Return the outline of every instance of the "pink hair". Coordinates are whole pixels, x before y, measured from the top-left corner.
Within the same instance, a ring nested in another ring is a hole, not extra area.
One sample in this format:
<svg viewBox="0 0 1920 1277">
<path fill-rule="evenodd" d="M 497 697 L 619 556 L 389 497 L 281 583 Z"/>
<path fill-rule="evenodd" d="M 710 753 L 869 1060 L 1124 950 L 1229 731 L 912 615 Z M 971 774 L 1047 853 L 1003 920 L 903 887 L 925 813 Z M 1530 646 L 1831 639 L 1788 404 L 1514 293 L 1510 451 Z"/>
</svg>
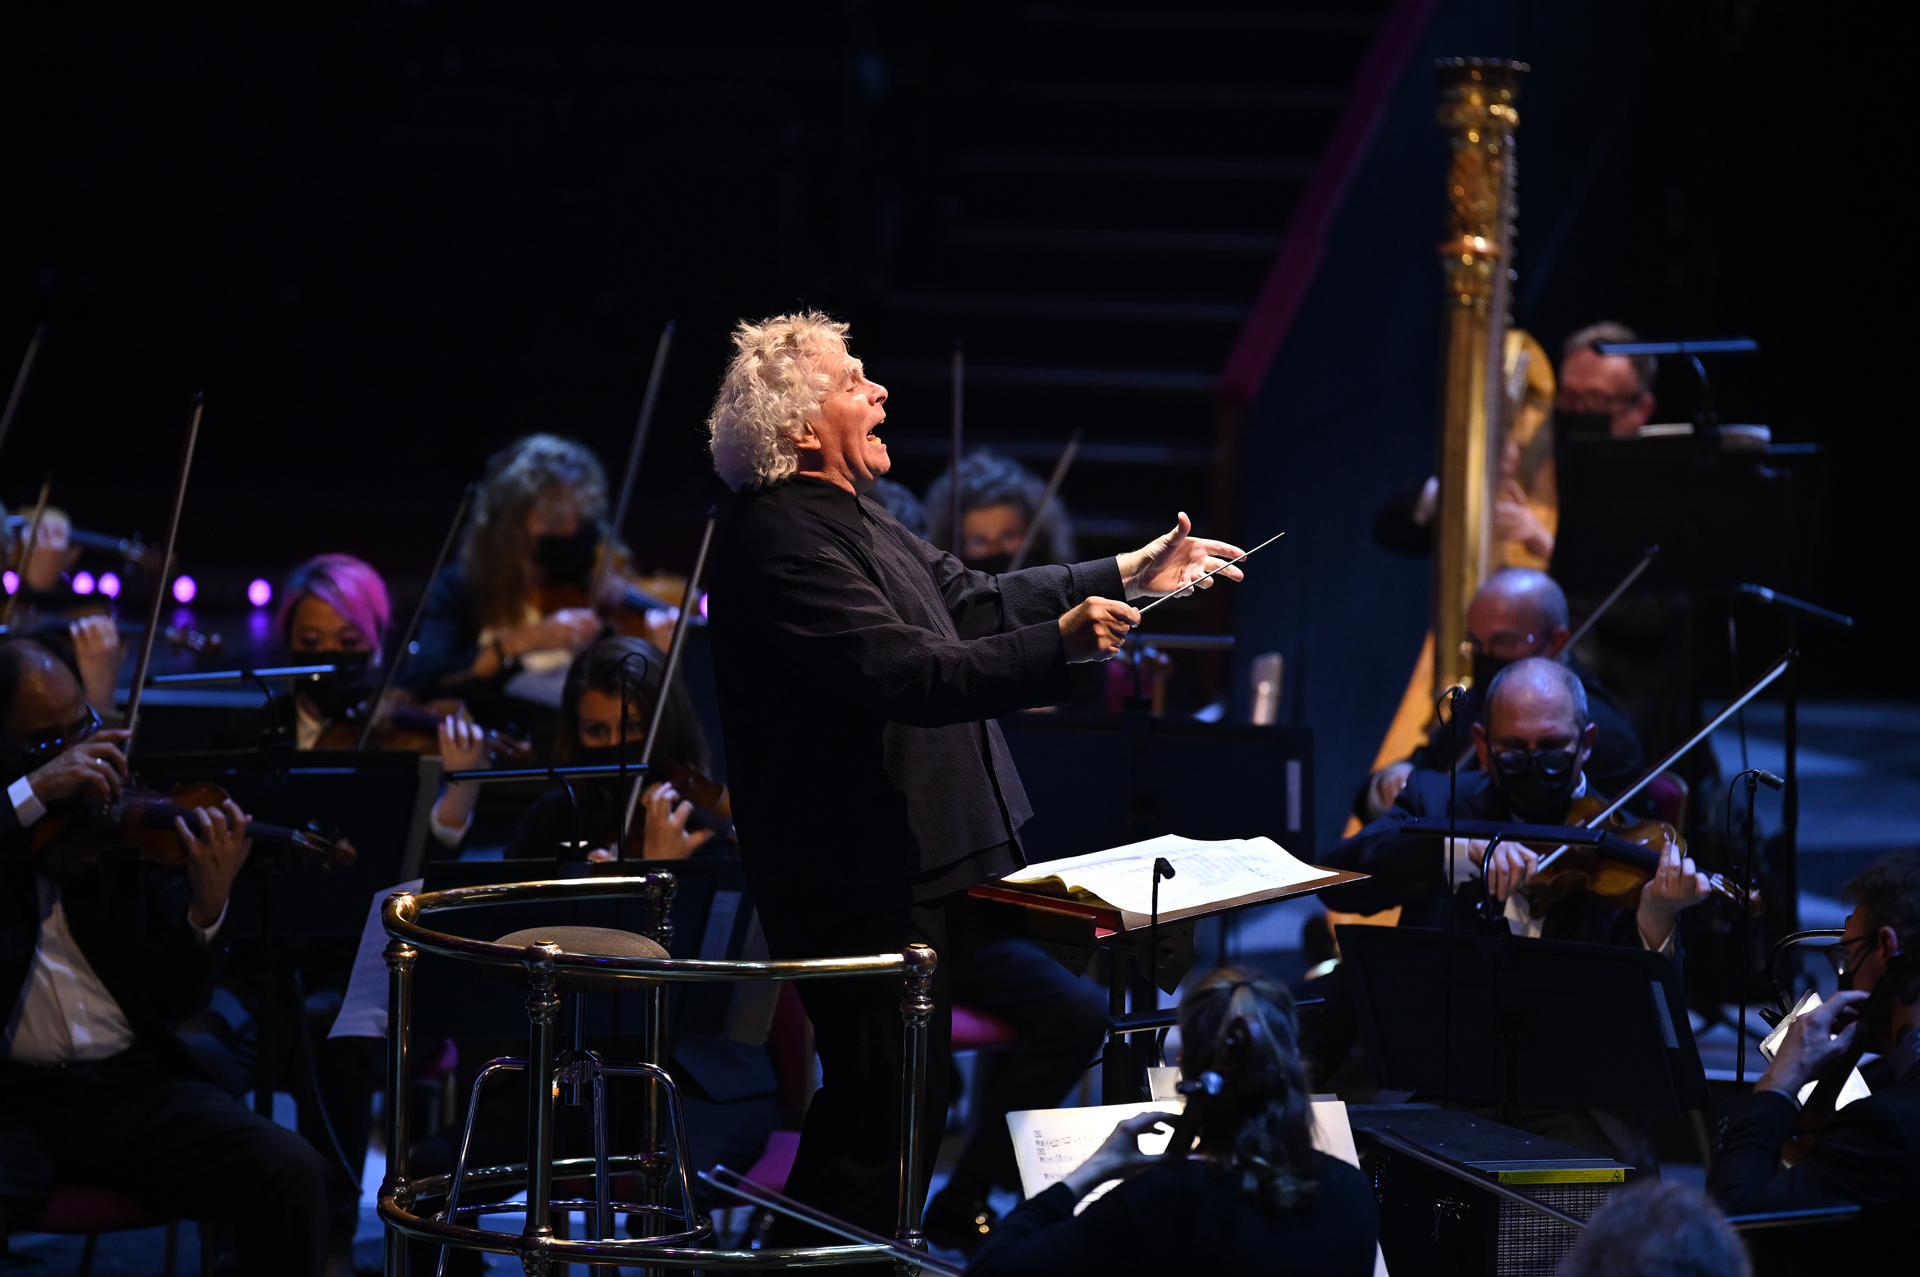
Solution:
<svg viewBox="0 0 1920 1277">
<path fill-rule="evenodd" d="M 290 642 L 294 615 L 302 598 L 320 598 L 361 631 L 377 654 L 391 613 L 388 591 L 378 572 L 365 562 L 350 555 L 334 553 L 317 556 L 298 567 L 288 579 L 276 617 L 276 625 L 284 642 Z"/>
</svg>

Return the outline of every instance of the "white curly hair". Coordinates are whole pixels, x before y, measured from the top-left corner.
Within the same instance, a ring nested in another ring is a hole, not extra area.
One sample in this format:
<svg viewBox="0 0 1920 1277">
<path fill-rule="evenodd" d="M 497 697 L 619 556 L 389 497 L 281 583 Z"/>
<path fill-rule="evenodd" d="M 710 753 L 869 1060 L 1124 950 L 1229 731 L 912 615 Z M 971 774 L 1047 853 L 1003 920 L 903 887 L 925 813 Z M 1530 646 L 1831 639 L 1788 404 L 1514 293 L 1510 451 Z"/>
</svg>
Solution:
<svg viewBox="0 0 1920 1277">
<path fill-rule="evenodd" d="M 796 438 L 807 419 L 816 414 L 823 397 L 841 385 L 861 365 L 847 354 L 848 325 L 815 310 L 773 316 L 759 322 L 741 321 L 731 335 L 737 351 L 726 372 L 707 423 L 709 446 L 717 474 L 733 489 L 777 483 L 796 472 L 798 461 Z"/>
</svg>

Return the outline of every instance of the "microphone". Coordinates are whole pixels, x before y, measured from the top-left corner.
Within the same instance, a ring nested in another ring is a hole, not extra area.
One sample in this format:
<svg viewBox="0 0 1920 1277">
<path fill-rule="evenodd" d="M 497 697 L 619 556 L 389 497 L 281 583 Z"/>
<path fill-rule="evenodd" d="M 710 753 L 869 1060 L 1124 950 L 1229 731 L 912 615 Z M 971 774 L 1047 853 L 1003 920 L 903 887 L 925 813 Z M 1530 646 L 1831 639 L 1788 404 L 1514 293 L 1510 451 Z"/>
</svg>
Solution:
<svg viewBox="0 0 1920 1277">
<path fill-rule="evenodd" d="M 1733 594 L 1751 597 L 1768 606 L 1791 612 L 1841 629 L 1851 629 L 1855 623 L 1853 618 L 1756 584 L 1746 583 L 1734 587 Z"/>
<path fill-rule="evenodd" d="M 1779 791 L 1783 789 L 1786 783 L 1784 778 L 1764 769 L 1754 769 L 1752 774 L 1762 784 L 1775 791 Z"/>
</svg>

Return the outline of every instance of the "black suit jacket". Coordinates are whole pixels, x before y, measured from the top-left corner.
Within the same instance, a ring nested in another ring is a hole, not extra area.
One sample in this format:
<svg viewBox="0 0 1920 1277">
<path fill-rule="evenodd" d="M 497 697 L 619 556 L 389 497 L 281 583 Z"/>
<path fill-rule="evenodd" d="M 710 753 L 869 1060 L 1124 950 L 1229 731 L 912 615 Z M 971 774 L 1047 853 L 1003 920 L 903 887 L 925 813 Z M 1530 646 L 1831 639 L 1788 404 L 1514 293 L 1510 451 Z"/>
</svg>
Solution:
<svg viewBox="0 0 1920 1277">
<path fill-rule="evenodd" d="M 1010 866 L 1004 853 L 996 866 L 983 853 L 1009 846 L 1031 811 L 995 719 L 1012 711 L 1062 702 L 1072 695 L 1058 617 L 1090 594 L 1121 598 L 1123 586 L 1113 559 L 995 576 L 973 571 L 913 535 L 880 505 L 818 480 L 799 478 L 738 494 L 718 545 L 710 595 L 710 633 L 736 825 L 749 885 L 764 910 L 807 909 L 820 918 L 927 899 L 929 882 L 954 891 Z"/>
<path fill-rule="evenodd" d="M 1471 925 L 1474 905 L 1484 894 L 1477 881 L 1464 884 L 1455 892 L 1447 889 L 1444 839 L 1402 831 L 1410 818 L 1447 816 L 1451 779 L 1446 772 L 1415 770 L 1391 809 L 1352 837 L 1338 844 L 1320 860 L 1326 867 L 1370 874 L 1368 879 L 1321 891 L 1318 896 L 1330 908 L 1344 912 L 1375 913 L 1397 906 L 1402 908 L 1401 926 L 1447 927 L 1450 904 L 1458 925 Z M 1609 907 L 1582 890 L 1573 891 L 1557 903 L 1544 918 L 1542 936 L 1549 939 L 1642 946 L 1633 912 Z M 1460 820 L 1512 820 L 1482 772 L 1463 772 L 1457 776 Z"/>
<path fill-rule="evenodd" d="M 143 862 L 131 851 L 113 850 L 87 864 L 50 872 L 58 884 L 72 937 L 125 1016 L 141 1045 L 152 1048 L 188 1077 L 200 1075 L 169 1025 L 207 1006 L 230 951 L 226 926 L 203 944 L 188 921 L 191 893 L 183 873 Z M 0 984 L 1 1016 L 11 1017 L 32 967 L 40 926 L 37 874 L 40 870 L 10 802 L 0 800 Z"/>
</svg>

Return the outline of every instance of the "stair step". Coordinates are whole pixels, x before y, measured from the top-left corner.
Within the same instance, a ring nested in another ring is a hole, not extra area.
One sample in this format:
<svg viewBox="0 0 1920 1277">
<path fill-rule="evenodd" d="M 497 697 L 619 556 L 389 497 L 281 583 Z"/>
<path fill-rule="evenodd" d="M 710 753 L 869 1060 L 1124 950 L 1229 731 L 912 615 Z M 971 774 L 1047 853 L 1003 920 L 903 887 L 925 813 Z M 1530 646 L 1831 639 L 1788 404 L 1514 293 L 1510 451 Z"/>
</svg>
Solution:
<svg viewBox="0 0 1920 1277">
<path fill-rule="evenodd" d="M 963 171 L 1003 173 L 1036 173 L 1054 175 L 1138 179 L 1260 181 L 1308 181 L 1316 168 L 1313 163 L 1149 158 L 980 152 L 959 154 L 954 160 L 954 168 Z"/>
<path fill-rule="evenodd" d="M 1272 255 L 1281 243 L 1279 235 L 1229 232 L 1121 230 L 1004 226 L 955 226 L 947 232 L 949 240 L 966 245 L 1025 248 L 1050 248 L 1102 252 L 1192 252 Z"/>
<path fill-rule="evenodd" d="M 915 312 L 1059 318 L 1064 319 L 1236 324 L 1243 322 L 1251 311 L 1248 305 L 1227 302 L 1124 300 L 1116 299 L 977 296 L 896 292 L 888 295 L 887 304 L 898 310 Z"/>
</svg>

